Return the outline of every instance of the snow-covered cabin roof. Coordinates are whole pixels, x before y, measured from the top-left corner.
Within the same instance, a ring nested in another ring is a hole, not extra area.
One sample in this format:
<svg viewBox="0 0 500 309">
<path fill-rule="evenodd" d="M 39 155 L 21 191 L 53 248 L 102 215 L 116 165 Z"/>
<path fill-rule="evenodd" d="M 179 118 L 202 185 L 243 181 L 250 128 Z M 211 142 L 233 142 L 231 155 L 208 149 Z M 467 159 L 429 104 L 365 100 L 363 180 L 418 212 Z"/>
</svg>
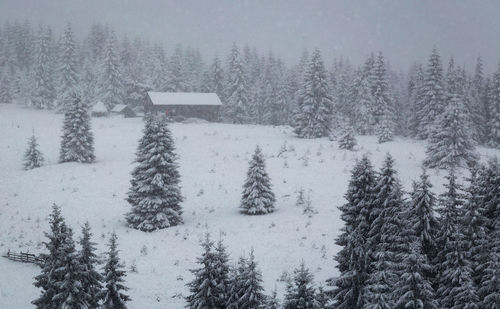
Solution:
<svg viewBox="0 0 500 309">
<path fill-rule="evenodd" d="M 148 92 L 148 95 L 153 105 L 189 105 L 212 106 L 218 106 L 223 105 L 216 93 L 192 93 L 170 92 Z"/>
<path fill-rule="evenodd" d="M 112 112 L 120 113 L 121 112 L 126 108 L 127 108 L 127 105 L 123 104 L 116 104 L 111 111 Z"/>
<path fill-rule="evenodd" d="M 108 111 L 104 103 L 100 101 L 95 104 L 94 104 L 92 108 L 92 112 L 101 113 L 107 113 Z"/>
</svg>

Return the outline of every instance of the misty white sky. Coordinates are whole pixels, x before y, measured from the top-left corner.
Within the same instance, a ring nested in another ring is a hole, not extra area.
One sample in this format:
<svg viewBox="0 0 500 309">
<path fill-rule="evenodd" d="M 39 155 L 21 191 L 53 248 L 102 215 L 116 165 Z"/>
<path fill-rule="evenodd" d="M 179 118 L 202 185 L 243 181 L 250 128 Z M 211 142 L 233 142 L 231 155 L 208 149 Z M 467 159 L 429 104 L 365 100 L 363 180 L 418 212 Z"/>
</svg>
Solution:
<svg viewBox="0 0 500 309">
<path fill-rule="evenodd" d="M 300 0 L 183 0 L 0 0 L 0 20 L 28 19 L 33 23 L 44 22 L 60 30 L 68 20 L 81 36 L 85 33 L 93 21 L 108 23 L 114 26 L 118 33 L 138 34 L 153 41 L 163 42 L 168 51 L 177 43 L 197 47 L 209 58 L 216 53 L 225 55 L 233 42 L 255 46 L 262 51 L 273 50 L 289 61 L 296 61 L 304 48 L 320 47 L 328 61 L 339 55 L 347 56 L 355 63 L 361 63 L 371 51 L 382 50 L 394 67 L 405 69 L 415 60 L 425 61 L 434 45 L 439 49 L 446 63 L 451 53 L 455 56 L 457 63 L 466 65 L 471 70 L 478 55 L 482 56 L 491 72 L 500 57 L 500 1 L 492 0 L 437 0 L 404 1 L 374 0 L 370 1 Z"/>
</svg>

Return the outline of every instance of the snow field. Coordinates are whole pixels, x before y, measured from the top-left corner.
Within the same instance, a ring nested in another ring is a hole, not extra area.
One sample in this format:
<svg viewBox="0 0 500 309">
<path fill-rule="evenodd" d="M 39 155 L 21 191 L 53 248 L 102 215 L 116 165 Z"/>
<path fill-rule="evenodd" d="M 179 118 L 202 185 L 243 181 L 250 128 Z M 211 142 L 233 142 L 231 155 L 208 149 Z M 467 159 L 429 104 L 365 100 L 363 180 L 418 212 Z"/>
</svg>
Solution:
<svg viewBox="0 0 500 309">
<path fill-rule="evenodd" d="M 38 253 L 43 250 L 44 232 L 48 230 L 47 218 L 53 202 L 61 206 L 63 215 L 78 238 L 83 222 L 89 221 L 100 252 L 104 252 L 111 231 L 117 231 L 120 256 L 128 271 L 126 282 L 131 297 L 130 308 L 183 308 L 188 290 L 184 285 L 192 279 L 189 269 L 196 268 L 195 259 L 202 252 L 198 242 L 208 230 L 214 240 L 222 236 L 233 260 L 254 248 L 268 295 L 276 285 L 281 298 L 285 285 L 278 281 L 284 272 L 292 272 L 302 258 L 315 275 L 317 283 L 337 274 L 333 257 L 339 248 L 333 243 L 342 225 L 337 207 L 343 203 L 351 168 L 362 154 L 368 152 L 377 170 L 388 151 L 393 155 L 399 175 L 406 191 L 420 174 L 425 150 L 425 143 L 399 138 L 390 143 L 378 144 L 375 137 L 358 137 L 358 144 L 352 152 L 338 149 L 337 143 L 324 139 L 297 139 L 289 127 L 279 127 L 206 123 L 171 124 L 179 158 L 182 191 L 184 196 L 184 225 L 150 233 L 128 229 L 123 215 L 130 210 L 125 199 L 138 140 L 143 127 L 142 118 L 92 118 L 97 162 L 93 164 L 57 163 L 63 116 L 47 111 L 32 110 L 10 105 L 0 105 L 0 254 L 8 250 Z M 257 143 L 261 146 L 277 200 L 275 212 L 264 216 L 248 216 L 240 214 L 238 208 L 248 163 Z M 40 271 L 36 266 L 16 263 L 0 258 L 0 308 L 32 308 L 31 302 L 40 292 L 32 285 L 33 277 Z M 43 167 L 29 171 L 22 170 L 22 157 L 33 128 L 46 161 Z M 295 204 L 297 192 L 301 187 L 310 195 L 316 214 L 309 218 Z M 442 192 L 444 171 L 430 170 L 435 193 Z M 492 149 L 479 148 L 482 158 L 500 153 Z M 136 265 L 138 272 L 129 271 L 132 264 Z M 284 144 L 287 151 L 278 156 Z"/>
</svg>

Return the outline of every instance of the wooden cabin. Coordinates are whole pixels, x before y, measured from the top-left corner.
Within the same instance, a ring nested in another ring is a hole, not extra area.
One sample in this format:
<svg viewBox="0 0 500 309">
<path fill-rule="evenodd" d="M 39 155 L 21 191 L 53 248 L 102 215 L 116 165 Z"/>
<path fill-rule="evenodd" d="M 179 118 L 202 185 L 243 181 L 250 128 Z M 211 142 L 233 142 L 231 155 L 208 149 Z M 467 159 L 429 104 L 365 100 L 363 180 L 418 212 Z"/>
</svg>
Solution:
<svg viewBox="0 0 500 309">
<path fill-rule="evenodd" d="M 156 113 L 162 113 L 175 120 L 182 120 L 188 118 L 198 118 L 210 121 L 218 121 L 222 104 L 216 93 L 191 93 L 169 92 L 148 92 L 145 103 L 144 108 L 145 113 L 151 112 Z"/>
</svg>

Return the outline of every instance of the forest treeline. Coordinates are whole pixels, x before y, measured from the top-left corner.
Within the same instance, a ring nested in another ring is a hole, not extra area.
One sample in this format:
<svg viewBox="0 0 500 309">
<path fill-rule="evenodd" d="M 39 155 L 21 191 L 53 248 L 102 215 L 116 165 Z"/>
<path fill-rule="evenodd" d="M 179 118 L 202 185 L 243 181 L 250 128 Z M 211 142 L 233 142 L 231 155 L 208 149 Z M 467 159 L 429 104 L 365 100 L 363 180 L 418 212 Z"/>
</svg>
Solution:
<svg viewBox="0 0 500 309">
<path fill-rule="evenodd" d="M 139 37 L 118 36 L 111 26 L 94 23 L 81 39 L 77 39 L 69 23 L 62 33 L 55 33 L 49 25 L 34 26 L 27 22 L 5 22 L 0 29 L 0 103 L 16 102 L 37 108 L 62 109 L 71 90 L 76 87 L 81 91 L 83 100 L 90 104 L 101 101 L 110 109 L 117 104 L 126 104 L 132 107 L 142 107 L 147 91 L 196 92 L 216 92 L 224 103 L 223 120 L 228 122 L 276 125 L 291 124 L 299 136 L 311 138 L 330 135 L 345 126 L 352 126 L 357 134 L 377 134 L 381 142 L 391 140 L 393 135 L 401 135 L 419 139 L 428 139 L 450 105 L 460 114 L 461 125 L 474 143 L 496 147 L 500 147 L 500 66 L 491 77 L 484 73 L 482 60 L 478 56 L 476 68 L 471 72 L 456 64 L 453 58 L 444 62 L 437 49 L 430 51 L 427 63 L 414 63 L 407 71 L 393 70 L 382 53 L 371 53 L 362 65 L 354 65 L 346 58 L 338 58 L 326 66 L 318 49 L 305 50 L 296 63 L 285 63 L 279 55 L 236 44 L 225 54 L 206 60 L 197 48 L 172 44 L 167 50 L 162 44 Z"/>
</svg>

